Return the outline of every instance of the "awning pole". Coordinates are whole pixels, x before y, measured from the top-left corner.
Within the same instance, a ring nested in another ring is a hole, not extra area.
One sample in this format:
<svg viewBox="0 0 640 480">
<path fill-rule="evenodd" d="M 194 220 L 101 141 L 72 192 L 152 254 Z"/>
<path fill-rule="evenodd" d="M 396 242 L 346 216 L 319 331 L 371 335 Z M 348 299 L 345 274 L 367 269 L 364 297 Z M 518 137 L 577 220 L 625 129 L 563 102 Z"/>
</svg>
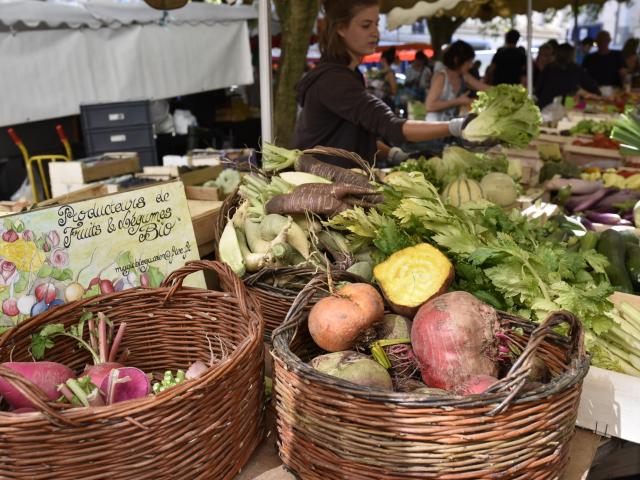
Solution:
<svg viewBox="0 0 640 480">
<path fill-rule="evenodd" d="M 530 96 L 533 96 L 533 70 L 532 47 L 533 36 L 532 15 L 533 10 L 532 5 L 532 0 L 528 0 L 527 3 L 527 85 L 528 91 Z"/>
<path fill-rule="evenodd" d="M 261 109 L 261 132 L 262 142 L 273 142 L 273 103 L 272 80 L 272 53 L 271 30 L 271 4 L 270 0 L 259 0 L 258 24 L 259 36 L 260 101 Z"/>
</svg>

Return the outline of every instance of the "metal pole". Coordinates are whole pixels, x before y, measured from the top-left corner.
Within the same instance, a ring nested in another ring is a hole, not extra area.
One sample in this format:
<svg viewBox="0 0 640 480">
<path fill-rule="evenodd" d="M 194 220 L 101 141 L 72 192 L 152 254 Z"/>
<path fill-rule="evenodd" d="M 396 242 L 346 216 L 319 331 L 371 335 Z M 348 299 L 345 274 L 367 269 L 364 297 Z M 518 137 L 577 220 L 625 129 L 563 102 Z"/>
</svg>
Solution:
<svg viewBox="0 0 640 480">
<path fill-rule="evenodd" d="M 261 132 L 262 142 L 273 142 L 273 103 L 272 80 L 272 53 L 271 30 L 271 4 L 270 0 L 259 0 L 258 26 L 259 34 L 259 65 L 260 73 L 259 77 L 260 85 L 261 125 Z"/>
<path fill-rule="evenodd" d="M 532 4 L 532 0 L 528 0 L 527 5 L 527 85 L 528 91 L 530 96 L 533 96 L 533 69 L 532 48 L 533 34 L 532 17 L 533 11 Z"/>
</svg>

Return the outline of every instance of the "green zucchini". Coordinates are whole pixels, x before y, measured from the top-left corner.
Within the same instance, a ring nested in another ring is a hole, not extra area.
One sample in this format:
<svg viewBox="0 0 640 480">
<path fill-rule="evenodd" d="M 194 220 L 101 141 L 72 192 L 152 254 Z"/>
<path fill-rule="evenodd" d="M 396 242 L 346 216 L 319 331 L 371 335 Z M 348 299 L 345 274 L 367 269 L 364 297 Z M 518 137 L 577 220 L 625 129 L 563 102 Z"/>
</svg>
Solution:
<svg viewBox="0 0 640 480">
<path fill-rule="evenodd" d="M 626 248 L 626 244 L 622 235 L 615 230 L 610 229 L 601 233 L 597 246 L 597 251 L 606 256 L 609 261 L 609 266 L 605 269 L 611 283 L 617 290 L 626 293 L 633 293 L 633 288 L 625 262 Z"/>
<path fill-rule="evenodd" d="M 637 245 L 627 245 L 626 254 L 626 268 L 636 293 L 640 293 L 640 245 L 636 244 Z"/>
</svg>

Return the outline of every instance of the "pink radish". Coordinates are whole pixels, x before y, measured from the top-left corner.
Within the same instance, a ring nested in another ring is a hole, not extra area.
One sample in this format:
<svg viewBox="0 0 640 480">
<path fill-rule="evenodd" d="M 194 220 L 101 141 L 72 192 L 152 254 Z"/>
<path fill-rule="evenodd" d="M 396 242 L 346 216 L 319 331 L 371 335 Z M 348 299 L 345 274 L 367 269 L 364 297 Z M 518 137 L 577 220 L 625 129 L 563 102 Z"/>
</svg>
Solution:
<svg viewBox="0 0 640 480">
<path fill-rule="evenodd" d="M 121 364 L 116 362 L 109 362 L 105 363 L 101 363 L 93 365 L 87 364 L 83 372 L 83 375 L 87 375 L 91 378 L 91 382 L 95 385 L 101 385 L 105 378 L 107 378 L 113 369 L 119 369 L 125 366 Z"/>
<path fill-rule="evenodd" d="M 2 304 L 2 310 L 4 314 L 10 317 L 17 316 L 20 312 L 18 306 L 17 300 L 14 298 L 9 298 L 4 300 Z"/>
<path fill-rule="evenodd" d="M 42 283 L 37 285 L 35 289 L 35 295 L 38 301 L 44 301 L 44 303 L 48 305 L 55 300 L 57 293 L 56 287 L 51 283 Z"/>
<path fill-rule="evenodd" d="M 124 368 L 113 369 L 107 377 L 102 381 L 100 389 L 105 394 L 106 405 L 128 400 L 143 398 L 151 392 L 151 385 L 147 376 L 142 370 L 132 367 L 122 367 Z"/>
<path fill-rule="evenodd" d="M 20 374 L 42 389 L 47 396 L 49 400 L 54 401 L 58 399 L 60 395 L 57 389 L 58 385 L 75 376 L 74 372 L 64 365 L 53 362 L 41 361 L 43 362 L 7 362 L 2 365 Z M 0 376 L 0 395 L 2 395 L 13 409 L 33 407 L 33 404 L 5 379 Z"/>
</svg>

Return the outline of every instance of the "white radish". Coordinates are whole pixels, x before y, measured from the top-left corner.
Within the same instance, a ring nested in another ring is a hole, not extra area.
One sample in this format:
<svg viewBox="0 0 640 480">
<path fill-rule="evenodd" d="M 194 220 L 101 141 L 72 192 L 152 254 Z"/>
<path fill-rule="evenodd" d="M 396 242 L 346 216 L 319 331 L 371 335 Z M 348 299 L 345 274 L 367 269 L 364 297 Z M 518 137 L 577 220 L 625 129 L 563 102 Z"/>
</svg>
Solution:
<svg viewBox="0 0 640 480">
<path fill-rule="evenodd" d="M 33 295 L 25 295 L 18 299 L 17 304 L 18 309 L 21 314 L 26 315 L 30 315 L 33 306 L 37 302 L 37 298 Z"/>
</svg>

